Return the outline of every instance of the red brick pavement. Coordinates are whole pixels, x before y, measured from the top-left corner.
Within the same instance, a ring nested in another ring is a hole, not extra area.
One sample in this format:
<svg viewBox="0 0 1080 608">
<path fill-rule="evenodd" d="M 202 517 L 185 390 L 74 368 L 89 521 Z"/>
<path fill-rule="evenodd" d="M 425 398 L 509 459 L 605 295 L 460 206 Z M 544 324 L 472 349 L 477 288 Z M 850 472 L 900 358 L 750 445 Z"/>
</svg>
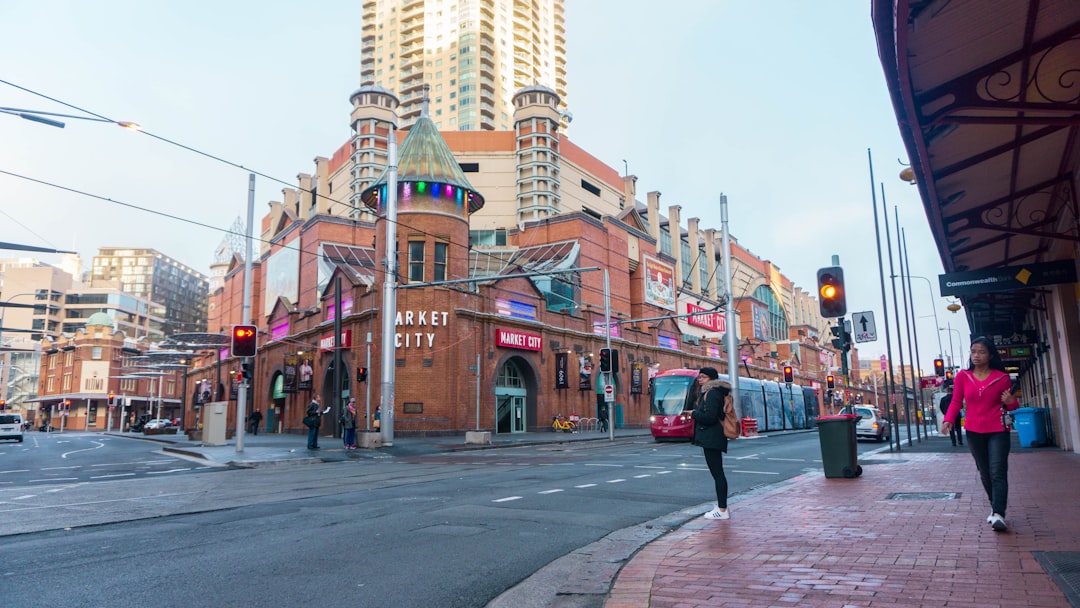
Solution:
<svg viewBox="0 0 1080 608">
<path fill-rule="evenodd" d="M 1009 532 L 995 533 L 985 521 L 991 509 L 968 452 L 879 454 L 865 460 L 861 479 L 827 479 L 821 474 L 806 474 L 778 488 L 731 503 L 731 520 L 713 521 L 698 518 L 646 546 L 619 572 L 605 608 L 788 607 L 820 606 L 955 607 L 1069 607 L 1070 603 L 1033 556 L 1032 551 L 1080 551 L 1080 455 L 1050 448 L 1015 452 L 1010 457 Z M 958 492 L 957 499 L 889 500 L 892 492 Z"/>
</svg>

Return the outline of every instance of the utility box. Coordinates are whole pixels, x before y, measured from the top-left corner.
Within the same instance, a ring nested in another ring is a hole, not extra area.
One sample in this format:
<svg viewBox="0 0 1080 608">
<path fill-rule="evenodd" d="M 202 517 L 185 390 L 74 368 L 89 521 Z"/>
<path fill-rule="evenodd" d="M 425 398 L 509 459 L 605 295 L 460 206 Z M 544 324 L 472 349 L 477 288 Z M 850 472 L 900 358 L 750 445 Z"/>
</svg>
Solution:
<svg viewBox="0 0 1080 608">
<path fill-rule="evenodd" d="M 228 402 L 210 402 L 203 406 L 203 415 L 202 444 L 206 446 L 221 446 L 226 444 L 227 410 Z"/>
</svg>

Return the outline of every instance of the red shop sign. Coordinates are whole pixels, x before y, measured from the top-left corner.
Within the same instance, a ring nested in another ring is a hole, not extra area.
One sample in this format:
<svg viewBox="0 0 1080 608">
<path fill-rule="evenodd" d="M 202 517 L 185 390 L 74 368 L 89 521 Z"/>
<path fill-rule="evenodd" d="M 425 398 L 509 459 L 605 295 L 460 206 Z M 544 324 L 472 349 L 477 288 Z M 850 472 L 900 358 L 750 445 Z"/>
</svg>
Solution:
<svg viewBox="0 0 1080 608">
<path fill-rule="evenodd" d="M 496 329 L 496 345 L 502 347 L 534 351 L 542 351 L 542 336 L 537 334 L 503 329 Z"/>
</svg>

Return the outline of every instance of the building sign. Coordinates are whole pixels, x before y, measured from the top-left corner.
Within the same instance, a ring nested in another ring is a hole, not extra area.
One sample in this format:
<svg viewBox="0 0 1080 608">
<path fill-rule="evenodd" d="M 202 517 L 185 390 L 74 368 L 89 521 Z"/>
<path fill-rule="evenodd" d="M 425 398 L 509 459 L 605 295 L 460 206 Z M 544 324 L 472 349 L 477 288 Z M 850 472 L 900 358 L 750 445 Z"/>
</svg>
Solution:
<svg viewBox="0 0 1080 608">
<path fill-rule="evenodd" d="M 674 276 L 674 270 L 671 266 L 648 256 L 643 256 L 645 271 L 644 301 L 652 305 L 674 311 L 676 307 Z"/>
<path fill-rule="evenodd" d="M 107 392 L 107 383 L 109 375 L 108 371 L 109 363 L 105 361 L 82 361 L 81 392 L 86 393 L 103 393 Z"/>
<path fill-rule="evenodd" d="M 1076 264 L 1074 260 L 1030 264 L 1018 266 L 976 270 L 939 275 L 940 296 L 959 295 L 978 295 L 989 292 L 1009 291 L 1056 284 L 1068 284 L 1077 282 Z"/>
<path fill-rule="evenodd" d="M 537 307 L 531 304 L 503 298 L 496 298 L 495 302 L 497 314 L 512 317 L 533 320 L 537 320 Z"/>
<path fill-rule="evenodd" d="M 496 329 L 496 345 L 502 347 L 533 351 L 538 351 L 542 350 L 542 336 L 537 334 L 513 330 L 501 329 Z"/>
<path fill-rule="evenodd" d="M 556 375 L 555 384 L 555 388 L 560 389 L 564 389 L 569 387 L 568 372 L 568 353 L 564 352 L 560 352 L 555 354 L 555 369 Z"/>
<path fill-rule="evenodd" d="M 753 328 L 753 337 L 759 340 L 768 341 L 772 341 L 768 310 L 761 306 L 751 305 Z"/>
<path fill-rule="evenodd" d="M 726 332 L 726 317 L 724 313 L 716 312 L 712 312 L 704 313 L 704 311 L 709 310 L 697 305 L 687 302 L 686 305 L 686 313 L 695 313 L 702 312 L 705 314 L 693 314 L 685 318 L 688 324 L 706 329 L 711 331 L 723 333 Z"/>
<path fill-rule="evenodd" d="M 602 321 L 593 322 L 593 333 L 602 336 L 607 336 L 608 326 L 610 326 L 610 336 L 614 338 L 620 338 L 620 333 L 619 324 L 614 320 L 609 319 L 609 323 L 605 323 Z"/>
<path fill-rule="evenodd" d="M 320 337 L 319 346 L 321 352 L 332 352 L 337 345 L 333 334 L 328 334 Z M 341 349 L 342 348 L 346 349 L 351 348 L 351 330 L 347 329 L 342 331 Z"/>
<path fill-rule="evenodd" d="M 678 341 L 675 337 L 666 336 L 660 335 L 662 336 L 658 336 L 658 346 L 660 347 L 674 350 L 678 350 Z"/>
<path fill-rule="evenodd" d="M 406 310 L 408 311 L 398 311 L 395 320 L 395 325 L 400 328 L 404 327 L 422 329 L 418 331 L 399 332 L 395 334 L 395 348 L 417 348 L 422 347 L 433 348 L 435 335 L 433 328 L 448 325 L 448 312 L 423 310 L 419 311 Z M 429 327 L 433 331 L 426 331 Z"/>
<path fill-rule="evenodd" d="M 715 358 L 717 359 L 721 358 L 722 351 L 720 347 L 714 346 L 707 346 L 706 351 L 707 356 L 711 358 Z"/>
</svg>

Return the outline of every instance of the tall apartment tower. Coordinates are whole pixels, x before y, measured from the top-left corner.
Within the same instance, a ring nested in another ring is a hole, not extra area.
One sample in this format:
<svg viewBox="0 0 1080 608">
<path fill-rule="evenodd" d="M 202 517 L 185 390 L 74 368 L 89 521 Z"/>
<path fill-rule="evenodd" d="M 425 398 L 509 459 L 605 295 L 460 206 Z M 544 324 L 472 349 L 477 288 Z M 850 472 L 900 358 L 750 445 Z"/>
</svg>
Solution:
<svg viewBox="0 0 1080 608">
<path fill-rule="evenodd" d="M 534 84 L 552 89 L 560 98 L 565 113 L 567 93 L 565 13 L 563 0 L 364 0 L 362 18 L 361 85 L 377 85 L 400 96 L 399 126 L 405 130 L 420 118 L 424 83 L 431 84 L 430 118 L 439 130 L 511 130 L 513 123 L 513 93 Z"/>
<path fill-rule="evenodd" d="M 165 306 L 165 319 L 163 331 L 166 336 L 176 333 L 206 331 L 209 281 L 206 276 L 153 249 L 139 248 L 100 248 L 93 260 L 91 275 L 91 287 L 116 287 L 127 293 L 161 304 Z"/>
</svg>

